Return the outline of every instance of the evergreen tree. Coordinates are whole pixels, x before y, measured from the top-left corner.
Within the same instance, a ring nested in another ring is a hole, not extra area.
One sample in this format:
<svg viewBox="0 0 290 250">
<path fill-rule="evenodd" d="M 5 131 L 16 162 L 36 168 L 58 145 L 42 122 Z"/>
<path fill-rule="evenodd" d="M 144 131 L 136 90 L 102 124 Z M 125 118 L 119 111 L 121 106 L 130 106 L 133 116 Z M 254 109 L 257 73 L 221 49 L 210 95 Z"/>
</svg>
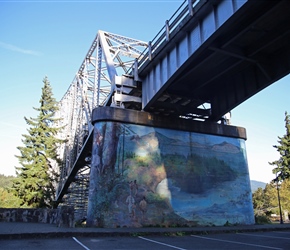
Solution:
<svg viewBox="0 0 290 250">
<path fill-rule="evenodd" d="M 277 176 L 274 180 L 275 181 L 283 181 L 286 179 L 290 179 L 290 116 L 285 111 L 285 122 L 286 134 L 282 137 L 278 137 L 278 143 L 281 145 L 275 145 L 272 147 L 276 148 L 280 155 L 280 156 L 279 160 L 268 163 L 271 165 L 277 166 L 273 169 L 273 173 Z"/>
<path fill-rule="evenodd" d="M 264 191 L 260 186 L 252 195 L 253 203 L 253 207 L 256 215 L 261 215 L 265 214 L 268 207 L 265 205 L 266 201 L 266 199 Z"/>
<path fill-rule="evenodd" d="M 58 120 L 55 116 L 55 113 L 58 109 L 57 103 L 53 96 L 52 89 L 46 76 L 43 81 L 44 85 L 42 91 L 39 108 L 33 108 L 39 113 L 37 118 L 24 118 L 29 128 L 27 129 L 28 133 L 23 135 L 22 143 L 25 145 L 18 147 L 21 156 L 16 156 L 22 166 L 20 167 L 16 167 L 17 178 L 14 180 L 12 190 L 21 200 L 21 205 L 24 207 L 32 207 L 37 208 L 48 207 L 52 207 L 55 199 L 56 184 L 58 180 L 58 175 L 59 169 L 55 166 L 59 166 L 61 162 L 57 155 L 56 149 L 62 141 L 56 138 L 56 134 L 62 128 L 55 127 L 54 122 Z"/>
<path fill-rule="evenodd" d="M 271 214 L 279 214 L 280 212 L 278 198 L 277 182 L 272 181 L 263 188 L 265 189 L 259 188 L 254 192 L 252 197 L 253 199 L 253 203 L 254 211 L 256 216 L 269 216 L 269 219 Z M 288 222 L 288 216 L 286 216 L 285 212 L 290 212 L 290 199 L 289 201 L 290 193 L 290 179 L 285 179 L 281 184 L 279 187 L 280 198 L 280 202 L 282 211 L 283 220 Z"/>
</svg>

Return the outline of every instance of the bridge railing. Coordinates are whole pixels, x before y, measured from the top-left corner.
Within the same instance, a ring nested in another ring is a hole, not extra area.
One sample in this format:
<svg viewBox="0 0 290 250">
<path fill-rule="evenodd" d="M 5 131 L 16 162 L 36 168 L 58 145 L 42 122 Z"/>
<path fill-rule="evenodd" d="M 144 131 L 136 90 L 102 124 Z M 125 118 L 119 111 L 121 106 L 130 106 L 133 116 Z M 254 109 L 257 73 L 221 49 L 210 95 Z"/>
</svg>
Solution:
<svg viewBox="0 0 290 250">
<path fill-rule="evenodd" d="M 179 25 L 186 17 L 194 15 L 193 14 L 193 10 L 196 5 L 203 0 L 185 0 L 176 11 L 170 18 L 169 20 L 166 20 L 165 24 L 153 39 L 148 44 L 148 48 L 146 48 L 137 60 L 138 62 L 138 69 L 140 69 L 147 61 L 152 59 L 152 57 L 156 51 L 164 42 L 164 41 L 168 41 L 170 40 L 170 36 Z"/>
</svg>

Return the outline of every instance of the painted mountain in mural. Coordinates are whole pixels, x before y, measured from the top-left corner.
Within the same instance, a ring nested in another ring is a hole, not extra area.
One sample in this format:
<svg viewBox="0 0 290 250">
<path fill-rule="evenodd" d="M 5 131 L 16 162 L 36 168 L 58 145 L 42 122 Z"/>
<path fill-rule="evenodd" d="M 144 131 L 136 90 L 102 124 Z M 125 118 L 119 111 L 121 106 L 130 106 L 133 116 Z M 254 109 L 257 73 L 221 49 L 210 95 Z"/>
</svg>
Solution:
<svg viewBox="0 0 290 250">
<path fill-rule="evenodd" d="M 229 143 L 225 142 L 218 144 L 212 146 L 211 149 L 212 150 L 218 152 L 227 153 L 236 154 L 240 152 L 239 148 Z"/>
<path fill-rule="evenodd" d="M 130 137 L 130 141 L 135 143 L 138 145 L 131 145 L 134 149 L 138 146 L 142 146 L 147 148 L 148 152 L 156 151 L 155 152 L 159 150 L 162 154 L 166 154 L 175 152 L 176 151 L 176 147 L 180 148 L 179 153 L 185 155 L 189 154 L 192 146 L 193 147 L 198 149 L 202 149 L 206 150 L 207 148 L 206 146 L 195 142 L 188 143 L 179 139 L 175 139 L 173 133 L 171 138 L 160 133 L 155 131 L 142 136 L 137 136 L 135 135 Z M 127 142 L 130 143 L 128 140 L 127 138 Z"/>
<path fill-rule="evenodd" d="M 143 158 L 140 165 L 140 157 L 138 162 L 130 163 L 129 165 L 147 166 L 148 172 L 151 166 L 163 164 L 166 172 L 165 176 L 171 180 L 172 184 L 176 186 L 185 192 L 200 194 L 208 190 L 225 181 L 233 181 L 237 176 L 237 172 L 228 165 L 224 159 L 229 154 L 236 154 L 240 152 L 239 148 L 229 143 L 225 142 L 219 144 L 209 145 L 204 145 L 200 143 L 192 141 L 189 143 L 176 138 L 172 135 L 173 139 L 160 133 L 155 131 L 141 136 L 135 135 L 126 138 L 126 149 L 128 155 L 135 155 Z M 209 154 L 209 150 L 213 152 L 213 154 Z M 214 157 L 211 155 L 217 155 Z"/>
<path fill-rule="evenodd" d="M 233 158 L 230 154 L 237 154 L 241 153 L 241 149 L 232 144 L 225 141 L 221 143 L 213 144 L 204 144 L 194 141 L 194 135 L 191 142 L 184 141 L 176 138 L 174 134 L 170 138 L 156 131 L 140 136 L 136 135 L 126 137 L 125 142 L 127 144 L 127 148 L 133 152 L 139 153 L 143 155 L 147 153 L 158 152 L 162 154 L 168 154 L 177 153 L 180 155 L 187 156 L 194 153 L 206 157 L 209 155 L 209 150 L 214 152 L 217 158 L 221 159 L 228 158 Z M 175 151 L 178 146 L 178 152 Z M 133 150 L 139 149 L 136 151 Z"/>
</svg>

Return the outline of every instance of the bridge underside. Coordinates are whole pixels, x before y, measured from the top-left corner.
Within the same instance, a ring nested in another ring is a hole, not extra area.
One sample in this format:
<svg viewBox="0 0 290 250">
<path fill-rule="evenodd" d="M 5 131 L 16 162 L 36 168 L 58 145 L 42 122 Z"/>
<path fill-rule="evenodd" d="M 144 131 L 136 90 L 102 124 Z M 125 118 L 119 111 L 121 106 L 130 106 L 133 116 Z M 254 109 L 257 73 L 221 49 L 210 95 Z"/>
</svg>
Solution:
<svg viewBox="0 0 290 250">
<path fill-rule="evenodd" d="M 286 75 L 290 72 L 290 1 L 248 1 L 218 29 L 200 47 L 172 76 L 143 108 L 149 112 L 177 116 L 190 114 L 194 117 L 201 117 L 213 121 L 218 121 L 223 115 L 263 89 Z M 193 22 L 188 22 L 173 34 L 170 41 L 159 51 L 149 64 L 140 69 L 140 76 L 145 75 L 173 49 L 178 50 L 177 40 L 182 41 L 181 35 L 190 43 L 189 33 L 192 28 Z M 197 108 L 204 103 L 210 103 L 210 110 Z M 211 5 L 205 6 L 209 11 L 214 11 L 214 5 L 212 1 Z"/>
<path fill-rule="evenodd" d="M 63 113 L 59 117 L 67 117 L 66 131 L 61 138 L 67 139 L 67 133 L 71 134 L 62 152 L 65 165 L 62 170 L 55 206 L 59 204 L 82 203 L 79 210 L 85 213 L 87 208 L 87 198 L 89 194 L 89 184 L 93 154 L 97 137 L 95 133 L 98 124 L 107 126 L 107 119 L 100 120 L 95 110 L 96 126 L 92 127 L 91 113 L 91 107 L 103 107 L 103 111 L 114 110 L 114 114 L 123 114 L 117 119 L 112 115 L 111 120 L 123 131 L 129 126 L 135 126 L 138 119 L 144 115 L 148 115 L 146 124 L 138 124 L 145 127 L 162 128 L 155 122 L 162 118 L 166 129 L 173 129 L 167 124 L 190 123 L 191 129 L 194 122 L 178 118 L 183 117 L 208 121 L 218 121 L 223 115 L 263 89 L 286 75 L 290 72 L 290 1 L 269 1 L 239 0 L 225 1 L 210 0 L 199 1 L 200 5 L 196 5 L 196 14 L 190 17 L 186 16 L 170 35 L 170 39 L 164 42 L 155 50 L 151 60 L 139 65 L 124 67 L 135 62 L 131 59 L 124 64 L 121 58 L 128 54 L 125 50 L 132 47 L 132 41 L 138 45 L 146 46 L 142 43 L 116 35 L 102 32 L 97 36 L 84 61 L 74 83 L 72 84 L 61 103 Z M 183 135 L 180 131 L 190 131 L 182 126 L 172 132 L 173 143 L 177 132 Z M 144 134 L 135 134 L 127 138 L 133 148 L 132 140 L 139 139 Z M 126 144 L 118 144 L 119 152 L 123 151 L 119 158 L 124 160 L 124 148 Z M 119 71 L 111 65 L 118 65 L 123 67 L 126 74 L 118 75 Z M 215 123 L 199 123 L 199 127 L 203 129 L 209 126 L 217 126 Z M 218 125 L 219 129 L 235 129 L 235 127 Z M 123 54 L 119 53 L 126 40 L 130 44 L 124 48 Z M 199 131 L 206 140 L 208 131 Z M 126 75 L 130 68 L 134 68 L 133 75 Z M 118 140 L 125 142 L 125 131 L 123 137 L 119 135 Z M 197 35 L 198 41 L 194 39 L 193 31 L 199 32 Z M 106 157 L 110 156 L 105 149 L 102 156 Z M 214 26 L 209 33 L 207 24 Z M 113 46 L 113 37 L 119 45 Z M 133 111 L 128 109 L 139 109 L 146 112 Z M 138 52 L 134 58 L 141 58 Z M 102 106 L 119 107 L 114 109 Z M 100 101 L 95 103 L 96 95 Z M 84 99 L 84 93 L 90 93 Z M 111 138 L 105 134 L 102 138 Z M 216 148 L 223 148 L 223 143 Z M 83 191 L 76 194 L 76 189 Z M 177 148 L 181 155 L 183 150 Z M 88 99 L 93 102 L 87 104 Z M 229 20 L 224 21 L 227 15 Z M 194 144 L 189 143 L 189 148 Z M 193 51 L 193 43 L 196 47 Z M 159 143 L 158 139 L 154 145 Z M 146 143 L 141 145 L 150 145 Z"/>
</svg>

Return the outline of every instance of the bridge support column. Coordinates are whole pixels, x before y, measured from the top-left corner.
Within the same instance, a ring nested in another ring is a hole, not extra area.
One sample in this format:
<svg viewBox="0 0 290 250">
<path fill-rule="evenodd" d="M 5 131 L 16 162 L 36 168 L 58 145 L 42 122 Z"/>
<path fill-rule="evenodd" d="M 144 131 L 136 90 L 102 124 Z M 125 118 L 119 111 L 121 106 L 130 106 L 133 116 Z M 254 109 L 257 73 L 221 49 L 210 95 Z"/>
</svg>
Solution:
<svg viewBox="0 0 290 250">
<path fill-rule="evenodd" d="M 220 225 L 229 224 L 254 224 L 254 218 L 248 168 L 245 148 L 246 132 L 244 128 L 213 123 L 198 122 L 181 119 L 174 120 L 143 112 L 106 107 L 94 109 L 93 114 L 94 133 L 87 220 L 88 226 L 111 227 L 172 226 Z"/>
</svg>

